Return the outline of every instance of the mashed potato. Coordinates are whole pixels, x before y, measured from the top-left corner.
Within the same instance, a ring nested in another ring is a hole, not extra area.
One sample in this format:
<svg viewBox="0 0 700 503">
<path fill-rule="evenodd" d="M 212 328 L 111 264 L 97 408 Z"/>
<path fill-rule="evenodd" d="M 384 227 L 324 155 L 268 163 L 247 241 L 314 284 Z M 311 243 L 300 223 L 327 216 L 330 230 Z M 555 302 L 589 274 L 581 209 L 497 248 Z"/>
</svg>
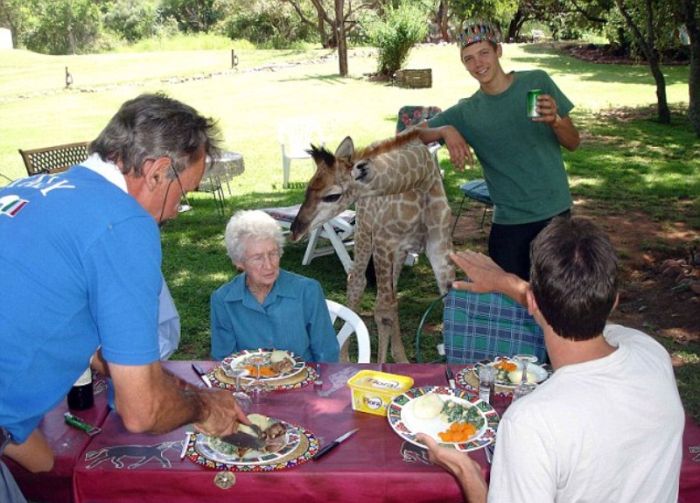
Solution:
<svg viewBox="0 0 700 503">
<path fill-rule="evenodd" d="M 522 374 L 522 370 L 516 370 L 508 373 L 508 379 L 514 384 L 518 384 L 521 382 Z M 536 374 L 527 370 L 527 383 L 538 383 L 538 378 Z"/>
<path fill-rule="evenodd" d="M 274 350 L 276 351 L 272 351 L 270 358 L 271 363 L 277 363 L 289 358 L 289 355 L 287 351 L 279 350 Z"/>
<path fill-rule="evenodd" d="M 415 417 L 421 419 L 432 419 L 438 416 L 442 411 L 444 404 L 440 397 L 433 393 L 429 393 L 420 397 L 419 397 L 414 400 L 413 409 Z"/>
</svg>

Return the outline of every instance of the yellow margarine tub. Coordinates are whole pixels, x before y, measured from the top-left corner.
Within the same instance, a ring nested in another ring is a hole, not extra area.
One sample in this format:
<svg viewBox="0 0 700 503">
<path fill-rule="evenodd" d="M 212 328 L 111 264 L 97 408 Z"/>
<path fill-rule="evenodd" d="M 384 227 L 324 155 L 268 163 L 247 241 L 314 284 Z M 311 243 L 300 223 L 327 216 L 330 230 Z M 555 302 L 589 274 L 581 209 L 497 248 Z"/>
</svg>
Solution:
<svg viewBox="0 0 700 503">
<path fill-rule="evenodd" d="M 414 382 L 411 377 L 371 370 L 362 370 L 349 379 L 347 383 L 352 391 L 352 406 L 354 410 L 360 411 L 372 414 L 386 416 L 388 406 L 395 397 L 403 393 L 412 387 Z"/>
</svg>

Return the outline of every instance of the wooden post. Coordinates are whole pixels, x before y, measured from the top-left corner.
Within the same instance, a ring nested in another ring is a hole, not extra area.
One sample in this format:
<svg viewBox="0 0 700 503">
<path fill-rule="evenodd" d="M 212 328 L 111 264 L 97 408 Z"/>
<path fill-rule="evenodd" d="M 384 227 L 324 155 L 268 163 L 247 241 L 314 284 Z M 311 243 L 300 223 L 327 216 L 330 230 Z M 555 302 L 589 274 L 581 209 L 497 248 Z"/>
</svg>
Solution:
<svg viewBox="0 0 700 503">
<path fill-rule="evenodd" d="M 231 68 L 235 68 L 238 64 L 238 57 L 239 56 L 235 55 L 235 50 L 233 49 L 231 49 Z"/>
</svg>

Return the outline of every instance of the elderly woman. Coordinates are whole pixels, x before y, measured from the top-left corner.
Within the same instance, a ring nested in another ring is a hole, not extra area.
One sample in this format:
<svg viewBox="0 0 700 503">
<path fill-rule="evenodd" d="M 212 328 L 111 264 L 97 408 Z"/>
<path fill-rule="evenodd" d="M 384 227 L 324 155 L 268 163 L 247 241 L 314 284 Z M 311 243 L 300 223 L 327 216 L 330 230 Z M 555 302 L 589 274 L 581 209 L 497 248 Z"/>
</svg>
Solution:
<svg viewBox="0 0 700 503">
<path fill-rule="evenodd" d="M 217 361 L 239 350 L 265 348 L 284 349 L 302 357 L 306 361 L 333 362 L 338 360 L 339 349 L 335 331 L 332 325 L 320 282 L 279 269 L 284 240 L 281 229 L 275 220 L 262 210 L 236 212 L 228 222 L 225 233 L 225 241 L 228 254 L 236 268 L 243 272 L 214 292 L 211 297 L 211 354 Z"/>
</svg>

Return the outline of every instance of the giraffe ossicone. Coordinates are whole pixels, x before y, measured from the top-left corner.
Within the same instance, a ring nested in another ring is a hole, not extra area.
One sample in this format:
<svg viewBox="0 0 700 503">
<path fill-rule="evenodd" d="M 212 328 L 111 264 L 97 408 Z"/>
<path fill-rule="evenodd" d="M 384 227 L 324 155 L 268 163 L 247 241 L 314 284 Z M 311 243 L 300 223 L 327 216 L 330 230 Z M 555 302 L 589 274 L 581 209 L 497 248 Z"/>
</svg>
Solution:
<svg viewBox="0 0 700 503">
<path fill-rule="evenodd" d="M 416 134 L 411 133 L 373 144 L 356 152 L 350 136 L 344 139 L 333 154 L 324 148 L 312 147 L 310 152 L 318 168 L 309 182 L 304 201 L 291 227 L 291 240 L 297 241 L 317 227 L 339 214 L 354 203 L 356 207 L 356 223 L 353 267 L 348 275 L 347 294 L 349 307 L 357 312 L 366 284 L 365 271 L 372 256 L 378 284 L 374 313 L 379 339 L 377 362 L 385 363 L 390 341 L 393 360 L 404 363 L 407 359 L 401 336 L 398 315 L 397 287 L 402 266 L 409 252 L 426 254 L 434 272 L 440 293 L 444 293 L 454 279 L 454 269 L 449 259 L 452 246 L 450 231 L 450 211 L 438 167 L 428 149 L 417 139 Z M 347 349 L 343 348 L 343 357 L 347 359 Z"/>
</svg>

